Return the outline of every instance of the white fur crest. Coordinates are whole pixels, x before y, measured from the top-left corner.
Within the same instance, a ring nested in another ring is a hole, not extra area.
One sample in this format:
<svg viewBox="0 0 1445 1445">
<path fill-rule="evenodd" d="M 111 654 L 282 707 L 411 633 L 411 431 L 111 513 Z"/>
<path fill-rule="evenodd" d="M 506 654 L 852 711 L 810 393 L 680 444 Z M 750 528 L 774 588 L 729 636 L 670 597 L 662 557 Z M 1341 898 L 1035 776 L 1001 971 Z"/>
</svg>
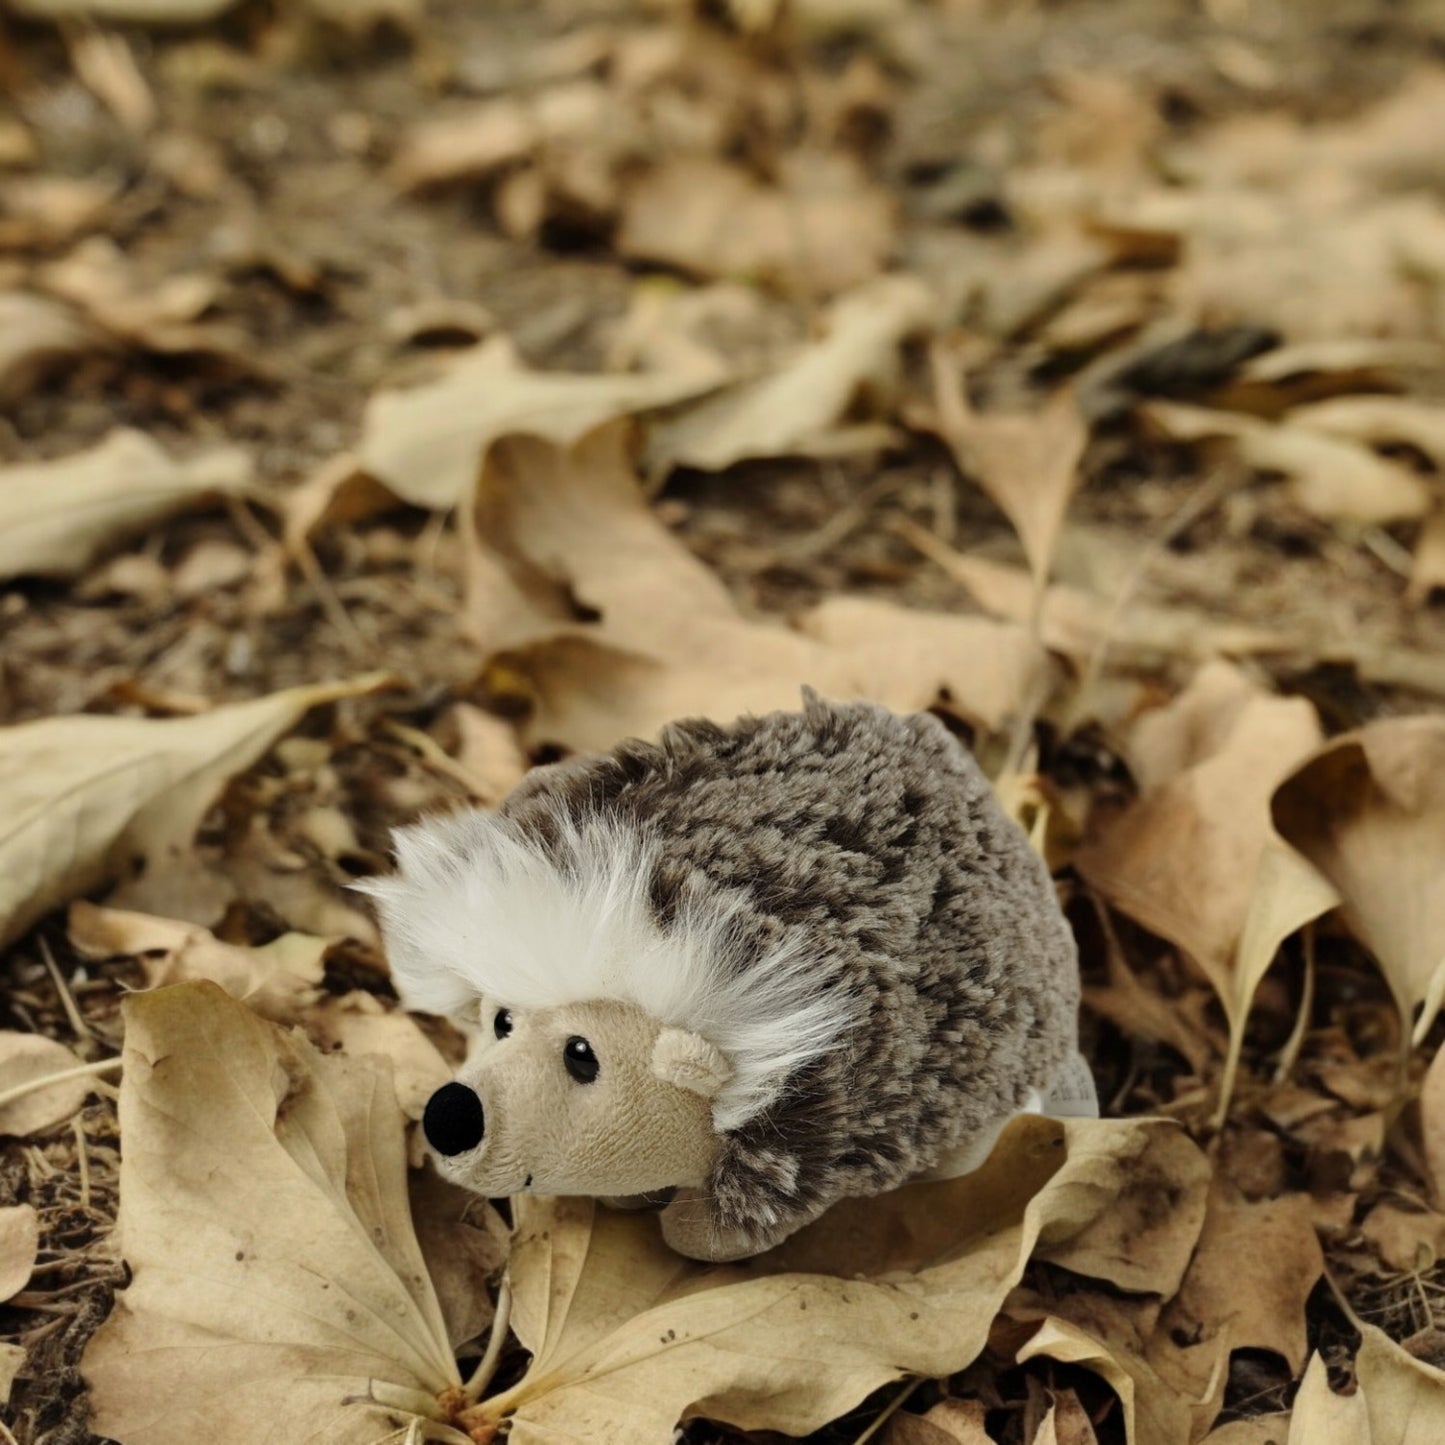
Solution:
<svg viewBox="0 0 1445 1445">
<path fill-rule="evenodd" d="M 683 899 L 676 923 L 664 931 L 654 917 L 648 893 L 656 844 L 616 823 L 558 817 L 560 865 L 501 816 L 471 810 L 411 826 L 396 833 L 397 874 L 355 885 L 377 899 L 396 983 L 407 1006 L 438 1014 L 462 1014 L 482 996 L 518 1010 L 605 999 L 634 1003 L 666 1025 L 693 1031 L 719 1048 L 733 1069 L 714 1097 L 713 1120 L 719 1132 L 738 1128 L 771 1104 L 797 1068 L 841 1044 L 855 1020 L 855 1001 L 838 989 L 822 990 L 808 957 L 786 946 L 737 968 L 736 907 L 718 892 Z"/>
</svg>

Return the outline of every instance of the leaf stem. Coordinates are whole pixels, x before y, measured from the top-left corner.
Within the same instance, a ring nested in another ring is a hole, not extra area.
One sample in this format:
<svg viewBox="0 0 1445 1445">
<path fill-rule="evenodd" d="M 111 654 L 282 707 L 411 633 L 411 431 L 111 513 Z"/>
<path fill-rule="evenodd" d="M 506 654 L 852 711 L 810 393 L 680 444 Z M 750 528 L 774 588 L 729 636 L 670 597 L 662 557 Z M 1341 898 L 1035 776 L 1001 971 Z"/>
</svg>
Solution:
<svg viewBox="0 0 1445 1445">
<path fill-rule="evenodd" d="M 472 1375 L 463 1387 L 463 1394 L 469 1404 L 477 1403 L 495 1375 L 508 1334 L 512 1299 L 512 1290 L 509 1275 L 504 1275 L 499 1289 L 496 1309 L 486 1351 Z"/>
<path fill-rule="evenodd" d="M 122 1058 L 118 1055 L 111 1058 L 92 1062 L 44 1076 L 29 1079 L 0 1092 L 0 1110 L 22 1098 L 51 1086 L 80 1078 L 91 1077 L 120 1069 L 122 1065 Z"/>
<path fill-rule="evenodd" d="M 858 1437 L 853 1445 L 864 1445 L 875 1436 L 908 1399 L 924 1382 L 924 1377 L 919 1376 L 909 1381 Z"/>
</svg>

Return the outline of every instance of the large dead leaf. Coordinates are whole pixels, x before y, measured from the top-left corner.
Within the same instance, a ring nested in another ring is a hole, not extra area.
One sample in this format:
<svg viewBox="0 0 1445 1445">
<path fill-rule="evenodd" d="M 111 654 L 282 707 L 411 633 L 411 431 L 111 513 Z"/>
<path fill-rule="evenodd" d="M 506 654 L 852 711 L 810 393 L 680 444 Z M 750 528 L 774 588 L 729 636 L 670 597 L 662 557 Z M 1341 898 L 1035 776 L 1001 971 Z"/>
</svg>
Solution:
<svg viewBox="0 0 1445 1445">
<path fill-rule="evenodd" d="M 0 943 L 15 938 L 49 910 L 102 883 L 132 857 L 156 858 L 168 849 L 187 845 L 203 815 L 231 775 L 249 766 L 312 707 L 376 688 L 382 679 L 373 677 L 297 688 L 190 717 L 160 720 L 88 715 L 48 718 L 0 730 Z"/>
<path fill-rule="evenodd" d="M 713 387 L 716 378 L 650 374 L 578 375 L 529 371 L 521 366 L 509 340 L 498 336 L 462 354 L 436 382 L 403 390 L 379 392 L 368 403 L 358 455 L 360 467 L 406 502 L 434 509 L 454 508 L 472 493 L 492 445 L 504 436 L 537 436 L 566 447 L 606 421 L 664 406 Z"/>
<path fill-rule="evenodd" d="M 1141 1163 L 1174 1130 L 1158 1122 L 1058 1121 L 1029 1118 L 1015 1121 L 983 1168 L 965 1179 L 912 1187 L 878 1199 L 845 1202 L 783 1247 L 749 1264 L 718 1269 L 683 1262 L 663 1247 L 655 1219 L 610 1213 L 583 1201 L 519 1200 L 518 1239 L 512 1262 L 515 1328 L 534 1359 L 524 1380 L 467 1416 L 485 1423 L 511 1417 L 511 1437 L 520 1443 L 567 1438 L 666 1442 L 679 1419 L 699 1413 L 737 1426 L 802 1435 L 842 1415 L 868 1393 L 904 1373 L 940 1377 L 961 1368 L 984 1348 L 990 1321 L 1037 1243 L 1070 1237 L 1111 1206 Z"/>
<path fill-rule="evenodd" d="M 921 613 L 872 599 L 834 598 L 800 619 L 797 630 L 742 617 L 719 579 L 661 526 L 646 504 L 629 455 L 629 430 L 620 424 L 598 430 L 570 452 L 528 438 L 513 438 L 492 449 L 479 502 L 478 584 L 472 601 L 475 630 L 495 660 L 488 677 L 493 687 L 518 692 L 531 704 L 527 737 L 583 750 L 609 746 L 627 735 L 649 736 L 677 716 L 704 715 L 729 720 L 742 713 L 795 707 L 803 683 L 833 697 L 869 697 L 902 711 L 929 707 L 943 696 L 956 713 L 995 730 L 1028 696 L 1042 659 L 1024 628 L 977 618 Z"/>
<path fill-rule="evenodd" d="M 1075 858 L 1078 869 L 1113 905 L 1183 950 L 1210 979 L 1230 1020 L 1232 1065 L 1253 993 L 1283 940 L 1337 902 L 1334 892 L 1305 862 L 1272 837 L 1268 800 L 1282 777 L 1319 742 L 1321 730 L 1312 705 L 1301 699 L 1282 699 L 1263 692 L 1232 666 L 1217 662 L 1202 669 L 1184 695 L 1139 723 L 1127 752 L 1141 789 L 1137 802 L 1103 825 Z"/>
<path fill-rule="evenodd" d="M 262 1016 L 278 1022 L 295 1022 L 302 1010 L 320 999 L 328 939 L 295 933 L 284 934 L 261 948 L 227 944 L 203 927 L 143 913 L 100 907 L 80 900 L 69 909 L 68 936 L 79 956 L 92 959 L 138 956 L 148 988 L 208 978 L 233 997 L 245 1001 Z"/>
<path fill-rule="evenodd" d="M 0 468 L 0 578 L 21 575 L 69 576 L 81 572 L 108 545 L 176 513 L 228 495 L 244 495 L 252 485 L 253 468 L 248 454 L 234 447 L 217 448 L 178 462 L 143 433 L 120 429 L 92 449 L 54 460 Z"/>
<path fill-rule="evenodd" d="M 1414 1030 L 1415 1042 L 1424 1038 L 1440 1006 L 1445 985 L 1445 720 L 1435 716 L 1386 719 L 1335 739 L 1294 770 L 1273 796 L 1273 817 L 1279 832 L 1329 879 L 1344 899 L 1343 917 L 1375 955 L 1408 1025 L 1416 1006 L 1422 1008 Z"/>
<path fill-rule="evenodd" d="M 827 296 L 866 281 L 882 269 L 892 245 L 894 224 L 892 198 L 866 181 L 857 164 L 847 155 L 800 150 L 782 158 L 777 184 L 762 184 L 734 162 L 703 156 L 678 156 L 649 169 L 626 194 L 616 248 L 624 257 L 665 264 L 707 278 L 756 278 L 786 290 Z"/>
<path fill-rule="evenodd" d="M 77 1073 L 81 1066 L 78 1058 L 60 1042 L 37 1034 L 0 1031 L 0 1095 L 13 1090 L 25 1092 L 0 1105 L 0 1135 L 25 1136 L 42 1132 L 72 1117 L 82 1107 L 91 1087 L 87 1079 Z M 39 1080 L 66 1075 L 59 1083 L 37 1086 Z"/>
<path fill-rule="evenodd" d="M 436 1415 L 438 1394 L 460 1384 L 442 1315 L 409 1219 L 403 1122 L 384 1062 L 321 1055 L 303 1039 L 268 1024 L 208 982 L 132 996 L 126 1003 L 126 1046 L 119 1118 L 125 1146 L 120 1178 L 119 1247 L 133 1278 L 83 1357 L 98 1431 L 127 1445 L 188 1445 L 201 1436 L 220 1445 L 250 1445 L 259 1438 L 372 1445 L 416 1415 Z M 458 1432 L 442 1430 L 428 1438 L 465 1442 Z"/>
<path fill-rule="evenodd" d="M 29 1203 L 0 1207 L 0 1305 L 9 1300 L 27 1284 L 34 1269 L 39 1245 L 39 1223 L 35 1209 Z"/>
<path fill-rule="evenodd" d="M 748 459 L 784 456 L 807 451 L 823 443 L 864 384 L 884 382 L 896 369 L 900 342 L 928 324 L 930 293 L 916 279 L 890 275 L 863 286 L 835 301 L 824 320 L 824 335 L 771 373 L 733 386 L 650 424 L 645 458 L 648 472 L 662 476 L 678 465 L 716 471 Z"/>
</svg>

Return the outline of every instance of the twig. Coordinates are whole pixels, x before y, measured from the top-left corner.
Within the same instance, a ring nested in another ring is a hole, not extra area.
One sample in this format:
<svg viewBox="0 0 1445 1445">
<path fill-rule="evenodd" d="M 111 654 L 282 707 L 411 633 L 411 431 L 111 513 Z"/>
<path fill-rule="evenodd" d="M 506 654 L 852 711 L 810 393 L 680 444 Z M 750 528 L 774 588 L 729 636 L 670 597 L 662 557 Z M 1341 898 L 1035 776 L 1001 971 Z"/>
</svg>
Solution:
<svg viewBox="0 0 1445 1445">
<path fill-rule="evenodd" d="M 1148 540 L 1113 597 L 1099 638 L 1088 658 L 1078 689 L 1080 709 L 1099 682 L 1109 650 L 1113 645 L 1120 621 L 1158 557 L 1170 543 L 1242 485 L 1246 477 L 1236 469 L 1224 468 L 1207 478 L 1153 537 Z"/>
<path fill-rule="evenodd" d="M 924 1381 L 924 1377 L 917 1377 L 905 1385 L 856 1440 L 855 1445 L 863 1445 L 874 1437 Z"/>
<path fill-rule="evenodd" d="M 95 1035 L 81 1013 L 71 991 L 56 962 L 46 939 L 42 936 L 38 941 L 42 958 L 54 984 L 73 1031 L 80 1037 L 93 1042 Z"/>
<path fill-rule="evenodd" d="M 88 1213 L 91 1207 L 91 1181 L 87 1143 L 81 1118 L 78 1114 L 71 1122 L 76 1141 L 81 1207 Z"/>
<path fill-rule="evenodd" d="M 477 1403 L 496 1374 L 508 1334 L 512 1300 L 511 1277 L 504 1275 L 499 1290 L 495 1313 L 486 1351 L 472 1375 L 463 1387 L 463 1394 L 468 1405 Z"/>
<path fill-rule="evenodd" d="M 81 1065 L 45 1076 L 27 1080 L 6 1090 L 0 1092 L 0 1110 L 18 1100 L 52 1085 L 93 1076 L 120 1069 L 122 1065 L 122 1058 L 117 1056 L 112 1058 Z"/>
</svg>

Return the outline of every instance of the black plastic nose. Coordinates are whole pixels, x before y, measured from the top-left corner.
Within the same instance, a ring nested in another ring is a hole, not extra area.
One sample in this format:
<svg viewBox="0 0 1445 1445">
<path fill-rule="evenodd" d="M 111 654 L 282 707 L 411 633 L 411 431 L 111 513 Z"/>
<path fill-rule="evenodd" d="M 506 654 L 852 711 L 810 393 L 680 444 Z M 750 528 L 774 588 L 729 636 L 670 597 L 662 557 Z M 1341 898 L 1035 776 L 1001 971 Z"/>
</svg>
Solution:
<svg viewBox="0 0 1445 1445">
<path fill-rule="evenodd" d="M 485 1130 L 483 1106 L 479 1096 L 473 1089 L 459 1082 L 453 1081 L 438 1088 L 428 1100 L 423 1117 L 423 1129 L 428 1142 L 442 1155 L 452 1156 L 475 1148 L 483 1139 Z"/>
</svg>

